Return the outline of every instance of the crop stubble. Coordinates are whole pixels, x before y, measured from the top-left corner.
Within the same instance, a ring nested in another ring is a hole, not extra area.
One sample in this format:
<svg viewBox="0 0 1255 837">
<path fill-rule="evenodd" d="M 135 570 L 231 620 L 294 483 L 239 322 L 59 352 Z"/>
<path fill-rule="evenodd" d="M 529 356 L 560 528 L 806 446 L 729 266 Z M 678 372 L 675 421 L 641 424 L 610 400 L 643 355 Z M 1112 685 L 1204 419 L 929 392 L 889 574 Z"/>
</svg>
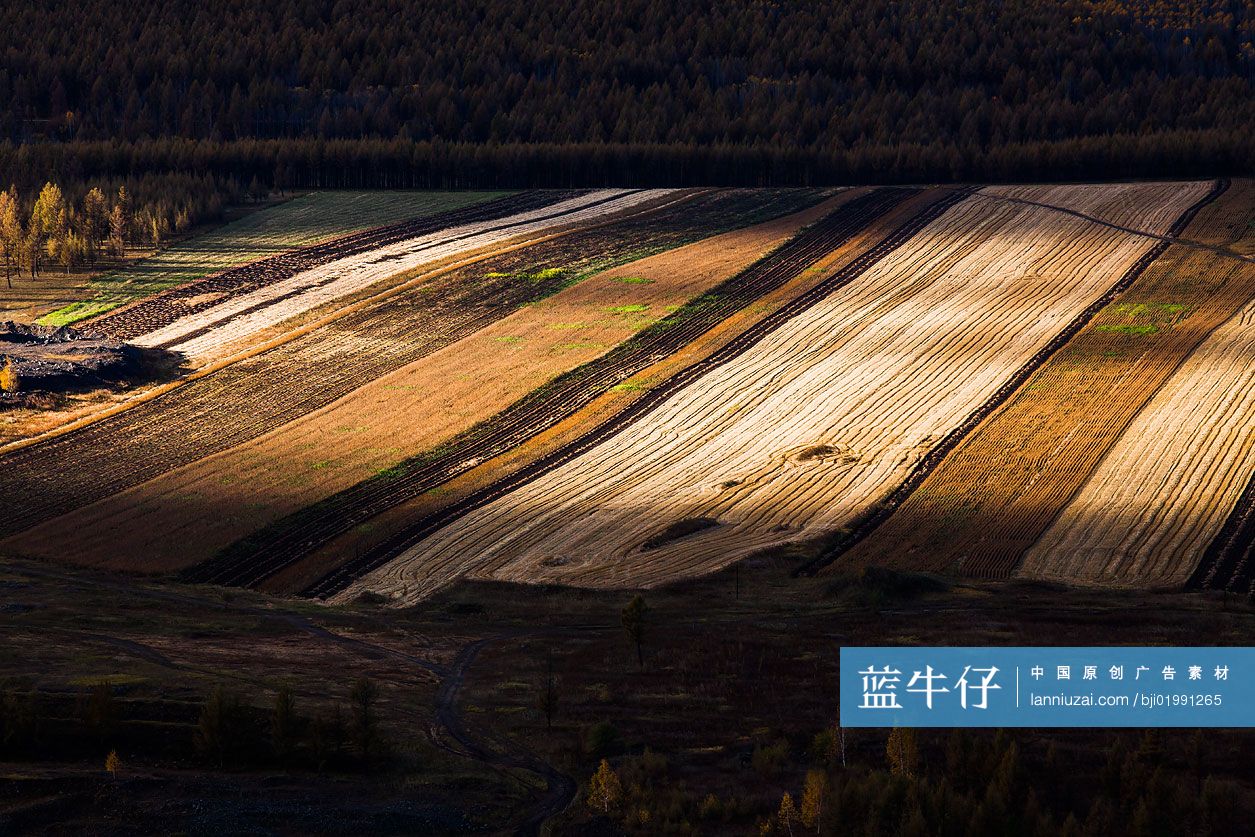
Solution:
<svg viewBox="0 0 1255 837">
<path fill-rule="evenodd" d="M 457 502 L 428 514 L 308 589 L 310 595 L 336 594 L 369 568 L 383 565 L 447 523 L 570 461 L 573 457 L 649 413 L 663 399 L 712 368 L 716 368 L 753 346 L 758 340 L 860 274 L 965 195 L 961 192 L 921 203 L 914 212 L 901 218 L 881 236 L 863 238 L 862 230 L 874 225 L 882 213 L 890 212 L 907 195 L 893 196 L 886 202 L 884 193 L 874 194 L 843 209 L 843 216 L 830 217 L 828 228 L 812 229 L 809 241 L 801 238 L 729 283 L 739 295 L 759 298 L 785 285 L 794 285 L 794 279 L 808 263 L 821 272 L 816 280 L 798 282 L 793 294 L 785 297 L 731 339 L 670 374 L 665 380 L 648 386 L 644 394 L 597 425 L 514 472 L 487 485 Z M 697 308 L 702 316 L 692 336 L 686 335 L 675 346 L 686 344 L 730 315 L 728 310 Z M 474 568 L 476 562 L 467 555 L 440 565 L 438 585 Z M 858 242 L 855 249 L 846 253 L 846 243 Z M 666 339 L 674 340 L 681 335 L 664 333 Z M 832 268 L 819 267 L 832 262 Z"/>
<path fill-rule="evenodd" d="M 1062 513 L 1025 554 L 1019 576 L 1126 587 L 1178 587 L 1185 584 L 1240 503 L 1243 491 L 1255 470 L 1255 374 L 1255 301 L 1250 301 L 1202 342 L 1133 420 Z M 1240 566 L 1233 566 L 1217 586 L 1239 587 Z"/>
<path fill-rule="evenodd" d="M 338 259 L 366 252 L 407 239 L 429 234 L 452 226 L 494 219 L 548 205 L 572 197 L 575 193 L 549 193 L 532 191 L 509 196 L 455 210 L 367 230 L 254 261 L 179 286 L 96 317 L 79 327 L 112 339 L 131 341 L 169 326 L 177 321 L 219 306 L 232 299 Z"/>
<path fill-rule="evenodd" d="M 443 446 L 309 508 L 232 547 L 215 560 L 188 575 L 191 579 L 236 584 L 255 584 L 302 560 L 317 548 L 376 515 L 430 491 L 484 461 L 512 449 L 575 412 L 636 371 L 668 355 L 785 280 L 830 250 L 832 241 L 850 234 L 908 193 L 884 190 L 849 202 L 756 264 L 593 361 L 562 376 Z"/>
<path fill-rule="evenodd" d="M 557 227 L 595 222 L 619 213 L 629 213 L 636 207 L 673 198 L 676 190 L 604 190 L 584 194 L 539 208 L 474 223 L 461 223 L 425 235 L 415 236 L 346 256 L 271 282 L 135 339 L 139 345 L 164 347 L 193 359 L 217 356 L 247 347 L 254 339 L 309 312 L 355 294 L 425 265 L 436 264 L 522 237 L 539 235 Z"/>
</svg>

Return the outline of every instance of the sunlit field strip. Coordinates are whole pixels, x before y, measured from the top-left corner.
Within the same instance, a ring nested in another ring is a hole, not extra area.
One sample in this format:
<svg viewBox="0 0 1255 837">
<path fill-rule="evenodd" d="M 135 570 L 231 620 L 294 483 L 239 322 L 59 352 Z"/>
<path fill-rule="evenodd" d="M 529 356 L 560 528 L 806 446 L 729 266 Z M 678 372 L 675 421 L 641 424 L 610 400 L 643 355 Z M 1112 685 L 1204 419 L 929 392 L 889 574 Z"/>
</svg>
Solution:
<svg viewBox="0 0 1255 837">
<path fill-rule="evenodd" d="M 240 219 L 190 237 L 128 267 L 103 274 L 90 282 L 91 296 L 45 315 L 38 322 L 51 325 L 66 325 L 97 316 L 125 304 L 229 268 L 295 248 L 377 226 L 454 210 L 503 196 L 506 192 L 334 192 L 312 192 L 248 214 Z"/>
<path fill-rule="evenodd" d="M 637 260 L 583 280 L 538 303 L 525 306 L 433 353 L 368 383 L 335 402 L 249 442 L 189 464 L 50 522 L 16 541 L 22 550 L 46 556 L 73 555 L 73 562 L 119 568 L 176 570 L 211 558 L 217 550 L 290 513 L 376 474 L 496 413 L 556 375 L 592 359 L 762 255 L 832 207 L 832 199 L 809 209 Z M 624 254 L 651 242 L 624 229 L 619 237 Z M 554 260 L 566 250 L 555 245 L 528 250 L 529 258 Z M 708 217 L 701 199 L 684 211 L 690 217 Z M 754 209 L 758 193 L 750 193 L 741 208 Z M 531 283 L 525 273 L 514 281 Z M 738 201 L 730 192 L 724 202 Z"/>
</svg>

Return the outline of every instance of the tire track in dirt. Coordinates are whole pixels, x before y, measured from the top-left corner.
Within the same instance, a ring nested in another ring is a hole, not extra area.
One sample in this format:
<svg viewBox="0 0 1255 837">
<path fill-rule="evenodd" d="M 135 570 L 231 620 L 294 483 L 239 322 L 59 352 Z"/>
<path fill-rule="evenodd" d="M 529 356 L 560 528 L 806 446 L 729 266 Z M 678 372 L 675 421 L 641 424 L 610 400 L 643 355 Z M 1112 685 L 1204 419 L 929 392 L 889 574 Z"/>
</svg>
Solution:
<svg viewBox="0 0 1255 837">
<path fill-rule="evenodd" d="M 544 630 L 509 632 L 471 642 L 459 652 L 437 690 L 432 735 L 433 742 L 448 752 L 477 761 L 494 768 L 521 769 L 541 778 L 546 784 L 545 791 L 517 825 L 514 832 L 519 835 L 534 835 L 539 833 L 547 821 L 563 812 L 575 798 L 578 787 L 574 779 L 514 742 L 496 749 L 482 743 L 470 733 L 458 705 L 459 694 L 464 686 L 467 672 L 479 654 L 488 646 L 496 642 L 530 636 L 567 633 L 578 630 L 570 627 Z M 447 735 L 458 747 L 451 746 L 442 739 Z M 603 630 L 602 626 L 589 626 L 593 630 Z"/>
</svg>

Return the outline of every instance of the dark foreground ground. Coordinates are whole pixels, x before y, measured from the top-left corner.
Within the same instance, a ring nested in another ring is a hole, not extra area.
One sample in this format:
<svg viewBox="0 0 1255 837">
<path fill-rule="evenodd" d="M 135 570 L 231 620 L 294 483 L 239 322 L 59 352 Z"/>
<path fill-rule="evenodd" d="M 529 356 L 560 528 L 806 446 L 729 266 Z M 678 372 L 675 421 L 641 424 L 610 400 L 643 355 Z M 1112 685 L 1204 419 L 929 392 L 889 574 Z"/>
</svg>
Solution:
<svg viewBox="0 0 1255 837">
<path fill-rule="evenodd" d="M 370 604 L 336 610 L 233 591 L 143 582 L 28 563 L 0 564 L 0 833 L 499 833 L 550 828 L 559 833 L 841 833 L 1238 834 L 1255 814 L 1255 733 L 1248 731 L 1101 731 L 913 732 L 898 734 L 836 729 L 838 647 L 844 644 L 1251 644 L 1255 611 L 1249 602 L 1215 596 L 1074 591 L 1038 585 L 947 583 L 929 577 L 876 574 L 837 579 L 791 579 L 788 555 L 670 589 L 647 591 L 640 660 L 622 625 L 621 611 L 633 595 L 462 583 L 417 609 L 391 612 Z M 611 791 L 590 798 L 588 782 L 605 758 Z"/>
</svg>

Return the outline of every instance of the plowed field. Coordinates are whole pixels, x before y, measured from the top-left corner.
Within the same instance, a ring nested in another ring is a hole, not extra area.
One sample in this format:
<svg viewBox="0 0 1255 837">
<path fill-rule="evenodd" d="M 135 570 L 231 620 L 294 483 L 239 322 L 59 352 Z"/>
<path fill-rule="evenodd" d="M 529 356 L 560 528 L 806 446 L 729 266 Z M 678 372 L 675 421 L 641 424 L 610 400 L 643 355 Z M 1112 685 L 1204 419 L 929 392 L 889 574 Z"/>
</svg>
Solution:
<svg viewBox="0 0 1255 837">
<path fill-rule="evenodd" d="M 742 191 L 713 192 L 587 229 L 574 227 L 535 246 L 518 248 L 455 270 L 443 270 L 401 286 L 396 292 L 359 306 L 294 339 L 192 381 L 116 415 L 0 457 L 0 494 L 12 510 L 1 527 L 12 534 L 143 482 L 169 470 L 241 444 L 333 402 L 369 382 L 398 369 L 598 271 L 815 202 L 822 196 L 815 192 Z"/>
<path fill-rule="evenodd" d="M 1004 578 L 1059 514 L 1141 410 L 1197 346 L 1255 295 L 1255 265 L 1210 250 L 1173 244 L 1071 340 L 1036 371 L 1015 394 L 948 455 L 881 528 L 849 553 L 847 563 L 872 563 Z M 1200 213 L 1181 233 L 1187 240 L 1227 247 L 1250 246 L 1255 236 L 1245 221 L 1255 210 L 1255 185 L 1238 183 Z M 1060 565 L 1051 576 L 1068 579 L 1070 570 Z M 1079 559 L 1066 565 L 1075 568 L 1085 563 Z"/>
<path fill-rule="evenodd" d="M 356 585 L 412 602 L 462 572 L 493 578 L 603 586 L 654 584 L 710 570 L 764 547 L 835 528 L 866 509 L 906 474 L 916 459 L 995 390 L 1152 246 L 1149 240 L 1044 208 L 1009 203 L 992 209 L 984 201 L 968 200 L 946 214 L 870 268 L 783 322 L 734 357 L 697 377 L 626 427 L 573 451 L 565 460 L 435 531 Z M 1207 191 L 1209 184 L 1116 187 L 1058 187 L 1034 192 L 1034 199 L 1161 233 Z"/>
<path fill-rule="evenodd" d="M 175 470 L 37 528 L 15 543 L 22 550 L 45 555 L 72 554 L 76 562 L 126 569 L 177 569 L 209 559 L 217 550 L 281 517 L 367 478 L 474 425 L 563 372 L 586 363 L 763 255 L 845 199 L 842 195 L 804 211 L 690 244 L 600 273 L 535 304 L 524 307 L 446 347 L 371 382 L 326 407 L 242 445 Z"/>
</svg>

